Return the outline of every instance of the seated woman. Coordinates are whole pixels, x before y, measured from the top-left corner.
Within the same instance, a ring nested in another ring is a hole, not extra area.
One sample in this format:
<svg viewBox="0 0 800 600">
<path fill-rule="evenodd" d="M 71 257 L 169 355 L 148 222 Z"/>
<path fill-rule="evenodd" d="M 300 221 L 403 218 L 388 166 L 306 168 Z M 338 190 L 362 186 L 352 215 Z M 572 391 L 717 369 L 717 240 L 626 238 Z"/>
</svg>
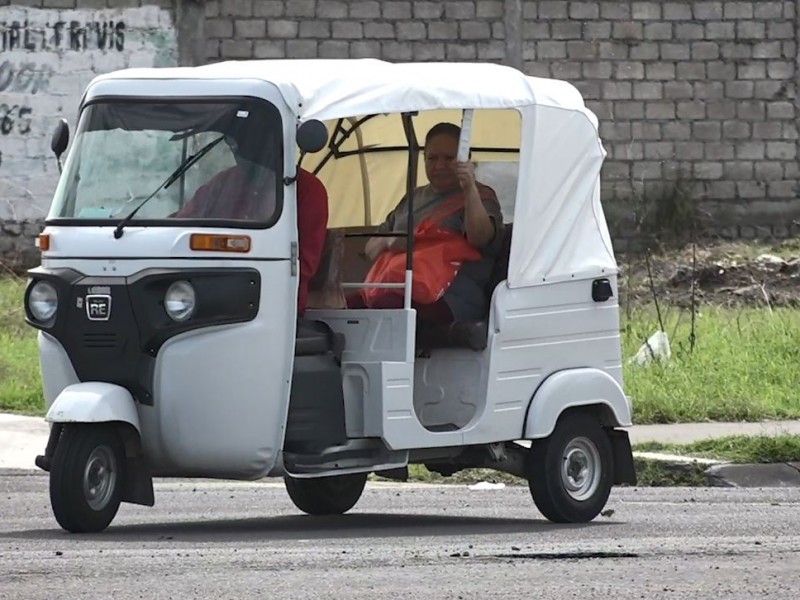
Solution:
<svg viewBox="0 0 800 600">
<path fill-rule="evenodd" d="M 473 162 L 457 163 L 456 158 L 461 128 L 451 123 L 438 123 L 426 135 L 424 151 L 425 169 L 430 184 L 415 189 L 411 203 L 415 223 L 437 214 L 442 214 L 442 209 L 453 206 L 439 222 L 440 226 L 463 235 L 470 245 L 478 251 L 479 259 L 463 263 L 453 281 L 439 300 L 430 304 L 413 303 L 419 320 L 443 324 L 455 321 L 484 319 L 488 312 L 485 289 L 491 275 L 493 260 L 499 246 L 503 221 L 500 205 L 493 189 L 475 181 Z M 366 243 L 365 252 L 373 263 L 383 252 L 401 252 L 405 250 L 406 241 L 404 237 L 373 237 Z M 406 233 L 409 204 L 408 197 L 404 197 L 379 227 L 377 231 Z M 387 292 L 369 306 L 376 308 L 400 308 L 403 304 L 402 296 Z M 348 308 L 366 308 L 363 291 L 348 297 Z"/>
</svg>

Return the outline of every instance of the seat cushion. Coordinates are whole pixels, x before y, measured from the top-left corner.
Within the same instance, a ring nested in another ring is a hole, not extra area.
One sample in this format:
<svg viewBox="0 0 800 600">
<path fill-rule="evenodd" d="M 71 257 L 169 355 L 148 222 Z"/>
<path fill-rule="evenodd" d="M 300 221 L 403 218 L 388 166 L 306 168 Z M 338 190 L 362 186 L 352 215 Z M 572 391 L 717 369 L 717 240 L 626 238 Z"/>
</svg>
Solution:
<svg viewBox="0 0 800 600">
<path fill-rule="evenodd" d="M 334 332 L 325 322 L 305 319 L 299 319 L 297 326 L 295 352 L 295 356 L 304 356 L 320 354 L 331 352 L 340 360 L 344 347 L 344 336 Z"/>
</svg>

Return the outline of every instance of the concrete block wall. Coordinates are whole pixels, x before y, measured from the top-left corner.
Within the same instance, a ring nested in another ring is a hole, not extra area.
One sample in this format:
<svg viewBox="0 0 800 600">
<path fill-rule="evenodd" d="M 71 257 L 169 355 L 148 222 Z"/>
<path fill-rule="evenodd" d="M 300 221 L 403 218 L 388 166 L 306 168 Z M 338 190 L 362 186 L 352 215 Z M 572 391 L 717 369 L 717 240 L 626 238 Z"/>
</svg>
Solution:
<svg viewBox="0 0 800 600">
<path fill-rule="evenodd" d="M 349 58 L 368 57 L 396 61 L 472 61 L 477 60 L 504 61 L 506 56 L 503 0 L 475 1 L 340 0 L 210 0 L 206 2 L 207 28 L 207 57 L 211 60 L 249 58 Z"/>
<path fill-rule="evenodd" d="M 124 66 L 190 64 L 231 59 L 265 58 L 374 57 L 392 61 L 487 61 L 507 63 L 531 74 L 566 79 L 577 86 L 599 118 L 608 157 L 602 174 L 605 205 L 618 240 L 629 233 L 634 210 L 680 193 L 700 202 L 710 232 L 732 237 L 800 234 L 797 98 L 799 0 L 156 0 L 0 0 L 0 221 L 42 218 L 57 178 L 56 164 L 49 152 L 49 137 L 57 115 L 72 116 L 83 88 L 93 74 Z M 0 247 L 7 236 L 0 231 Z"/>
<path fill-rule="evenodd" d="M 604 197 L 614 213 L 614 200 L 635 195 L 653 201 L 670 192 L 679 177 L 710 215 L 708 224 L 724 234 L 749 236 L 770 231 L 780 235 L 790 233 L 793 219 L 800 215 L 798 196 L 798 139 L 796 93 L 797 61 L 797 1 L 665 1 L 524 2 L 524 63 L 527 73 L 570 80 L 579 88 L 601 121 L 601 134 L 609 153 L 604 172 Z"/>
<path fill-rule="evenodd" d="M 730 235 L 788 234 L 800 211 L 798 196 L 798 132 L 796 124 L 797 1 L 679 0 L 638 1 L 494 0 L 413 1 L 403 0 L 207 0 L 206 5 L 206 55 L 209 61 L 254 58 L 373 57 L 396 61 L 459 60 L 502 62 L 523 68 L 529 74 L 568 80 L 577 86 L 599 118 L 608 156 L 603 173 L 604 195 L 611 217 L 626 223 L 632 201 L 657 202 L 677 187 L 689 191 L 711 218 L 706 224 Z"/>
</svg>

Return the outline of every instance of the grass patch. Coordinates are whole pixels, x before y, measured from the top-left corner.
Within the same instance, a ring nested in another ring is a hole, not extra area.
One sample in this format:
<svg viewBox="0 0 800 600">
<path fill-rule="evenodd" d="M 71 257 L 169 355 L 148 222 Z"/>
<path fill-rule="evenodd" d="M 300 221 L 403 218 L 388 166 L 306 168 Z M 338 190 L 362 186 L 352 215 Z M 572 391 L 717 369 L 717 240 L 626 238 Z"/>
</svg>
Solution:
<svg viewBox="0 0 800 600">
<path fill-rule="evenodd" d="M 730 436 L 722 438 L 704 440 L 684 445 L 659 443 L 655 442 L 638 444 L 634 450 L 645 452 L 659 452 L 745 464 L 760 463 L 764 464 L 769 463 L 796 462 L 800 461 L 800 437 L 791 435 L 780 435 L 778 436 Z"/>
<path fill-rule="evenodd" d="M 624 369 L 625 392 L 633 398 L 634 423 L 658 423 L 720 421 L 758 421 L 800 417 L 800 404 L 795 401 L 800 383 L 800 311 L 789 309 L 768 310 L 755 308 L 727 309 L 704 306 L 699 312 L 696 322 L 696 342 L 693 350 L 689 347 L 690 315 L 689 311 L 673 312 L 666 316 L 664 326 L 672 345 L 672 358 L 664 363 L 653 363 L 644 367 L 626 363 Z M 640 346 L 659 326 L 653 307 L 632 308 L 629 316 L 623 319 L 623 356 L 626 361 L 633 357 Z"/>
<path fill-rule="evenodd" d="M 634 462 L 637 478 L 637 487 L 704 487 L 708 485 L 708 480 L 704 472 L 706 467 L 697 463 L 679 464 L 673 464 L 647 459 L 635 458 Z"/>
<path fill-rule="evenodd" d="M 460 485 L 469 485 L 485 481 L 492 483 L 503 483 L 509 486 L 527 486 L 527 480 L 506 473 L 489 469 L 465 469 L 455 473 L 451 476 L 445 477 L 437 473 L 429 471 L 424 465 L 414 464 L 408 466 L 408 481 L 422 483 Z M 387 479 L 371 473 L 370 479 L 382 481 Z"/>
<path fill-rule="evenodd" d="M 700 240 L 696 249 L 697 258 L 699 262 L 708 261 L 735 261 L 739 262 L 753 260 L 764 254 L 774 255 L 787 260 L 797 257 L 800 253 L 800 238 L 788 238 L 784 240 L 775 240 L 771 241 L 761 240 L 743 241 L 745 240 L 727 241 L 723 243 Z M 692 249 L 689 243 L 680 248 L 673 248 L 664 252 L 655 252 L 653 256 L 654 263 L 660 260 L 667 260 L 674 263 L 676 259 L 684 264 L 691 264 Z M 619 263 L 624 264 L 631 260 L 643 262 L 643 253 L 621 254 Z"/>
<path fill-rule="evenodd" d="M 445 477 L 437 473 L 429 471 L 424 465 L 409 465 L 409 480 L 431 483 L 443 483 L 467 485 L 484 481 L 492 483 L 504 483 L 507 485 L 518 485 L 527 486 L 527 481 L 523 479 L 507 473 L 490 469 L 466 469 L 455 473 L 449 477 Z"/>
<path fill-rule="evenodd" d="M 39 415 L 43 414 L 44 408 L 38 353 L 37 332 L 24 322 L 23 298 L 26 283 L 25 279 L 8 277 L 0 281 L 0 411 Z"/>
<path fill-rule="evenodd" d="M 634 462 L 638 480 L 637 487 L 668 487 L 681 486 L 700 487 L 708 485 L 703 466 L 695 464 L 678 465 L 668 464 L 662 462 L 635 458 Z M 444 484 L 465 486 L 485 481 L 493 483 L 503 482 L 508 486 L 522 486 L 527 487 L 527 481 L 509 474 L 488 469 L 467 469 L 458 472 L 449 477 L 445 477 L 429 471 L 422 465 L 409 465 L 409 481 L 419 483 Z M 371 474 L 371 479 L 376 480 L 384 479 Z"/>
<path fill-rule="evenodd" d="M 687 311 L 666 314 L 665 328 L 672 342 L 673 357 L 669 362 L 641 367 L 625 363 L 624 372 L 626 393 L 634 398 L 634 422 L 639 423 L 657 423 L 703 421 L 751 421 L 800 417 L 800 404 L 795 400 L 800 381 L 800 311 L 788 309 L 719 309 L 705 306 L 701 308 L 696 327 L 697 336 L 694 351 L 690 352 L 688 343 L 690 319 Z M 22 308 L 25 280 L 16 278 L 0 278 L 0 411 L 40 415 L 44 409 L 35 330 L 26 325 Z M 641 307 L 622 315 L 623 355 L 626 362 L 658 327 L 655 312 L 651 307 Z"/>
<path fill-rule="evenodd" d="M 697 249 L 714 258 L 723 258 L 754 259 L 763 254 L 771 254 L 786 259 L 795 258 L 800 252 L 800 238 L 788 238 L 784 240 L 764 241 L 733 241 L 717 246 L 710 246 L 706 249 Z"/>
</svg>

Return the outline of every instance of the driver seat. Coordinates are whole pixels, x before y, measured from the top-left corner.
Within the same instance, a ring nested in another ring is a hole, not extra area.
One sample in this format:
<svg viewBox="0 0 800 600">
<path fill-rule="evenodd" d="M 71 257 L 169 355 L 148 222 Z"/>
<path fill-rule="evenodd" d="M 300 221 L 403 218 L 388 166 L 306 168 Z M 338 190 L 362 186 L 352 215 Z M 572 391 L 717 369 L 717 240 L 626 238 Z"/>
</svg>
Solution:
<svg viewBox="0 0 800 600">
<path fill-rule="evenodd" d="M 330 352 L 339 364 L 340 364 L 345 345 L 345 338 L 343 334 L 335 333 L 325 322 L 307 319 L 299 319 L 297 325 L 295 351 L 295 357 L 318 355 L 323 355 Z"/>
<path fill-rule="evenodd" d="M 297 325 L 294 362 L 284 447 L 285 451 L 300 454 L 316 454 L 327 448 L 345 443 L 347 439 L 341 365 L 345 342 L 344 336 L 334 332 L 325 322 L 306 319 L 299 319 Z"/>
</svg>

